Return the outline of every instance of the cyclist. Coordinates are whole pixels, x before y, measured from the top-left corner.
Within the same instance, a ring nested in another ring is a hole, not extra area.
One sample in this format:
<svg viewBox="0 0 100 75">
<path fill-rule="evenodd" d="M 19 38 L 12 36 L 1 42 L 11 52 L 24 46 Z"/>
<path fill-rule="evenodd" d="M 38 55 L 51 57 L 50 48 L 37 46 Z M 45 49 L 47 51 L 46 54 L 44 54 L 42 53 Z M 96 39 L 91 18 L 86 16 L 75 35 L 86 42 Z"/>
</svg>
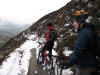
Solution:
<svg viewBox="0 0 100 75">
<path fill-rule="evenodd" d="M 43 54 L 45 50 L 48 50 L 50 55 L 49 56 L 51 60 L 52 53 L 52 49 L 54 45 L 54 42 L 56 37 L 56 33 L 53 27 L 51 22 L 48 22 L 47 25 L 47 31 L 46 38 L 46 42 L 43 48 L 42 47 L 42 52 Z M 44 59 L 44 54 L 43 57 Z"/>
<path fill-rule="evenodd" d="M 83 11 L 77 11 L 74 16 L 73 21 L 74 25 L 78 32 L 78 36 L 76 41 L 75 46 L 73 50 L 73 52 L 70 56 L 69 61 L 66 62 L 66 65 L 71 66 L 72 66 L 74 63 L 76 67 L 76 71 L 75 75 L 95 75 L 97 75 L 92 73 L 95 71 L 96 65 L 96 57 L 94 53 L 93 54 L 93 49 L 95 49 L 95 45 L 96 43 L 94 37 L 94 33 L 93 28 L 91 24 L 86 23 L 86 19 L 88 18 L 89 14 L 87 12 Z"/>
</svg>

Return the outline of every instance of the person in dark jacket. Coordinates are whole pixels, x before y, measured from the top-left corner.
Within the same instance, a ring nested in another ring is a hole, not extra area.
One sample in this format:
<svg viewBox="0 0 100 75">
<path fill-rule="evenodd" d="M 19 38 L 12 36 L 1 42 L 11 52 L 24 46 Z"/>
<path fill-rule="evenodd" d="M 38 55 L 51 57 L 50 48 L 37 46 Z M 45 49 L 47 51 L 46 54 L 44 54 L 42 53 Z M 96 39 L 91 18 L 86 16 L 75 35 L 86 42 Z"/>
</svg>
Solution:
<svg viewBox="0 0 100 75">
<path fill-rule="evenodd" d="M 52 23 L 50 22 L 48 23 L 47 24 L 47 31 L 46 38 L 46 42 L 43 48 L 42 49 L 42 50 L 44 54 L 44 50 L 48 50 L 50 55 L 50 59 L 52 54 L 52 49 L 54 45 L 54 40 L 55 42 L 56 34 L 55 36 L 56 33 L 53 27 L 52 28 Z"/>
<path fill-rule="evenodd" d="M 95 71 L 96 65 L 96 57 L 93 52 L 93 50 L 95 47 L 95 41 L 93 33 L 94 35 L 94 33 L 92 29 L 93 29 L 91 24 L 87 24 L 86 22 L 87 16 L 88 18 L 88 13 L 84 11 L 77 11 L 74 16 L 73 21 L 74 25 L 78 32 L 78 35 L 75 45 L 73 52 L 70 56 L 69 61 L 68 60 L 67 65 L 71 66 L 73 63 L 76 67 L 76 71 L 75 75 L 92 75 L 93 71 Z"/>
</svg>

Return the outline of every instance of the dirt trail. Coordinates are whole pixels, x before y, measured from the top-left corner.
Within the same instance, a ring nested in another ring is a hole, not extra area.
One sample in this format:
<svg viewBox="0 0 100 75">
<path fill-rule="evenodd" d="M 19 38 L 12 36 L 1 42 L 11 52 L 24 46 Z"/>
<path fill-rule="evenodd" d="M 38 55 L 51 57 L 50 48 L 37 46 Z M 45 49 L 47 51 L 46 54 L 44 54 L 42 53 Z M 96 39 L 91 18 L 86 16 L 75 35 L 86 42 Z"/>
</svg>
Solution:
<svg viewBox="0 0 100 75">
<path fill-rule="evenodd" d="M 31 53 L 32 57 L 31 56 L 29 68 L 28 75 L 48 75 L 48 72 L 46 70 L 42 70 L 44 69 L 37 64 L 36 55 L 36 49 L 31 49 Z"/>
</svg>

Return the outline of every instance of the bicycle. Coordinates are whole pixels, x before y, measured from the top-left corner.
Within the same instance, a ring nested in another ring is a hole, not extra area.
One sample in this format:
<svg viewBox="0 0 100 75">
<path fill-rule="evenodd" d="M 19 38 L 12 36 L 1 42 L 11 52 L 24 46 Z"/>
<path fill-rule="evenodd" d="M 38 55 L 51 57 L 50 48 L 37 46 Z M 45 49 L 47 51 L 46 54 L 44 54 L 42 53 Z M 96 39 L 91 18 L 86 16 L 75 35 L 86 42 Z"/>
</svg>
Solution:
<svg viewBox="0 0 100 75">
<path fill-rule="evenodd" d="M 67 58 L 68 60 L 68 56 L 64 57 L 62 57 L 51 55 L 51 59 L 49 58 L 49 54 L 47 50 L 44 50 L 44 53 L 42 51 L 43 46 L 42 44 L 39 50 L 37 62 L 40 66 L 41 66 L 43 63 L 46 68 L 47 70 L 48 68 L 49 73 L 49 75 L 62 75 L 62 71 L 65 69 L 68 69 L 68 66 L 64 65 L 60 65 L 60 63 L 59 59 L 61 59 L 65 58 L 66 59 Z M 43 60 L 43 56 L 44 54 L 44 59 Z M 49 66 L 49 70 L 48 67 L 48 65 Z M 41 44 L 43 43 L 38 43 Z"/>
<path fill-rule="evenodd" d="M 52 70 L 51 69 L 53 69 L 53 61 L 51 56 L 51 59 L 50 59 L 50 54 L 49 54 L 49 51 L 46 50 L 44 50 L 44 53 L 42 52 L 43 45 L 40 48 L 38 53 L 38 59 L 37 60 L 38 65 L 40 65 L 41 66 L 43 64 L 44 67 L 46 67 L 46 69 L 49 71 L 49 75 L 54 75 L 52 74 Z M 41 44 L 41 43 L 40 43 Z M 52 56 L 52 55 L 51 55 Z"/>
<path fill-rule="evenodd" d="M 62 73 L 64 69 L 68 69 L 68 66 L 64 65 L 62 65 L 61 66 L 60 61 L 63 59 L 63 57 L 55 56 L 52 57 L 56 59 L 52 59 L 55 60 L 54 63 L 53 68 L 54 66 L 55 72 L 53 75 L 64 75 Z M 67 60 L 69 58 L 67 55 L 65 58 L 64 56 L 64 60 Z M 58 59 L 62 59 L 60 60 Z M 66 58 L 67 58 L 67 59 L 66 59 Z"/>
</svg>

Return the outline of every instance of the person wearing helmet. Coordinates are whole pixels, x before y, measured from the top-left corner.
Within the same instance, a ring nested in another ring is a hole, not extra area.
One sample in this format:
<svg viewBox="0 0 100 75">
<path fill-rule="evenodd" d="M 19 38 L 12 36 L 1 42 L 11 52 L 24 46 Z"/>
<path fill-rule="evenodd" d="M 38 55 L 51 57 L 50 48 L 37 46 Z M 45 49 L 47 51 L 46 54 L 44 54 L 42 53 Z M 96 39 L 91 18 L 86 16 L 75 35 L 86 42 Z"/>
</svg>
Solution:
<svg viewBox="0 0 100 75">
<path fill-rule="evenodd" d="M 56 33 L 53 27 L 51 22 L 48 22 L 47 25 L 47 31 L 46 38 L 46 42 L 43 48 L 42 49 L 42 50 L 44 54 L 44 50 L 48 50 L 50 55 L 49 54 L 51 60 L 52 51 L 53 45 L 54 47 L 54 42 L 56 37 Z M 43 55 L 43 57 L 44 57 L 44 56 Z"/>
<path fill-rule="evenodd" d="M 77 11 L 74 15 L 73 21 L 76 29 L 79 31 L 80 29 L 83 25 L 84 24 L 85 24 L 87 17 L 88 19 L 89 14 L 87 12 L 81 11 Z"/>
<path fill-rule="evenodd" d="M 93 29 L 92 25 L 86 23 L 86 19 L 88 18 L 88 13 L 84 11 L 77 11 L 74 16 L 73 21 L 73 23 L 78 32 L 78 36 L 76 41 L 75 46 L 73 50 L 73 52 L 70 56 L 69 61 L 68 60 L 66 64 L 69 66 L 75 65 L 76 67 L 76 71 L 75 75 L 97 75 L 92 73 L 95 71 L 96 65 L 96 57 L 93 52 L 93 50 L 95 46 L 95 41 L 93 33 L 94 33 L 92 29 Z"/>
</svg>

